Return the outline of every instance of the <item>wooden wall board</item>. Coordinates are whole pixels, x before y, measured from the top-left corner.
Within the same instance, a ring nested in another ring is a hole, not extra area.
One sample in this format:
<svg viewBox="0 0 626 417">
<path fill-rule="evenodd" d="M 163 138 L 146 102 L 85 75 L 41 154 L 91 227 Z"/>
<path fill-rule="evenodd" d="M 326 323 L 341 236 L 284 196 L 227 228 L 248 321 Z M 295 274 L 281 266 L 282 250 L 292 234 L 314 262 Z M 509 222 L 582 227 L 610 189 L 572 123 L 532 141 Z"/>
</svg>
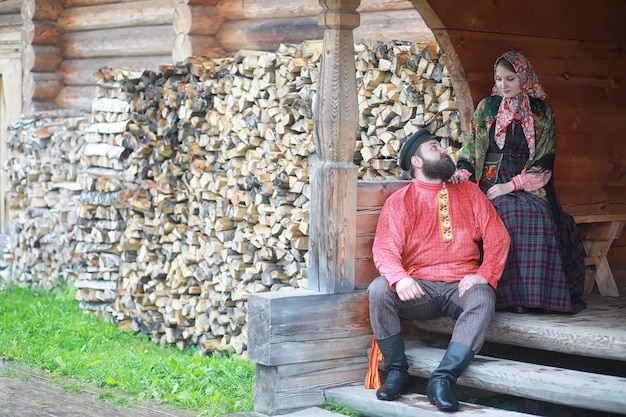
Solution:
<svg viewBox="0 0 626 417">
<path fill-rule="evenodd" d="M 442 17 L 447 28 L 475 32 L 505 34 L 514 34 L 524 37 L 536 37 L 561 39 L 584 40 L 599 42 L 608 42 L 624 34 L 620 29 L 623 16 L 626 15 L 626 4 L 619 0 L 602 1 L 602 7 L 595 7 L 585 0 L 571 0 L 565 8 L 563 3 L 534 0 L 525 2 L 523 8 L 514 2 L 496 2 L 485 0 L 460 2 L 453 0 L 410 0 L 420 10 L 425 2 L 437 15 Z"/>
</svg>

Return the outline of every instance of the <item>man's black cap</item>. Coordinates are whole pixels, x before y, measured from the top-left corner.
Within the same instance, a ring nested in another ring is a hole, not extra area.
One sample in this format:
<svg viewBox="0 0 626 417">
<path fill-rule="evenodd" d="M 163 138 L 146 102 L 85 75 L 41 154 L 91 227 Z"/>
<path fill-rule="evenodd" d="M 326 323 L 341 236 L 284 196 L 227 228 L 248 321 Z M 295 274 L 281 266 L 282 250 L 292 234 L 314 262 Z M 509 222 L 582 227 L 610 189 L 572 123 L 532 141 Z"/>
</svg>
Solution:
<svg viewBox="0 0 626 417">
<path fill-rule="evenodd" d="M 411 158 L 415 153 L 419 146 L 423 143 L 431 139 L 438 139 L 433 135 L 425 128 L 423 128 L 410 135 L 406 141 L 403 145 L 400 151 L 398 159 L 398 164 L 402 170 L 406 171 L 410 171 L 411 167 Z"/>
</svg>

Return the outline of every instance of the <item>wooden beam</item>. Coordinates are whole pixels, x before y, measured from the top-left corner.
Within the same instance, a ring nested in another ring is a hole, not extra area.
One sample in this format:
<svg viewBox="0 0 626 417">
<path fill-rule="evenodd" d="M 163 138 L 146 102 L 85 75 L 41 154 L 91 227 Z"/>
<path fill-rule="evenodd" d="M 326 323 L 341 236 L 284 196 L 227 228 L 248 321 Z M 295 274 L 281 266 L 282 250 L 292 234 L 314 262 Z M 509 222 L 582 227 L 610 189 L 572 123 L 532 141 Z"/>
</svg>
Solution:
<svg viewBox="0 0 626 417">
<path fill-rule="evenodd" d="M 312 164 L 311 171 L 312 191 L 308 279 L 310 289 L 331 293 L 352 291 L 354 287 L 355 271 L 354 251 L 356 228 L 354 215 L 356 208 L 355 194 L 357 175 L 357 166 L 353 164 L 358 123 L 357 91 L 355 74 L 353 29 L 359 25 L 359 15 L 356 11 L 360 0 L 337 0 L 321 2 L 323 10 L 318 19 L 319 25 L 325 29 L 317 99 L 314 112 L 314 122 L 317 154 L 320 160 Z"/>
<path fill-rule="evenodd" d="M 248 356 L 250 360 L 257 362 L 255 380 L 254 406 L 256 411 L 267 415 L 284 414 L 293 410 L 313 406 L 324 404 L 324 389 L 333 386 L 363 382 L 367 369 L 367 350 L 370 346 L 372 336 L 369 320 L 367 295 L 364 291 L 342 294 L 322 294 L 307 290 L 252 293 L 248 300 Z"/>
</svg>

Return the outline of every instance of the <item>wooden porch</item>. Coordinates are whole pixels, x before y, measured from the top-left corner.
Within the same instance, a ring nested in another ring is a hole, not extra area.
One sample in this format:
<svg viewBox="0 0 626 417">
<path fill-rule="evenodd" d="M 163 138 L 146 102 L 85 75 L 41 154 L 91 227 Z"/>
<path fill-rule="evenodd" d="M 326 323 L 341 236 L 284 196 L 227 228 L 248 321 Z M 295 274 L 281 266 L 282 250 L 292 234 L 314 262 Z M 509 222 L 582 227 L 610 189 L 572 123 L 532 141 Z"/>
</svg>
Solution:
<svg viewBox="0 0 626 417">
<path fill-rule="evenodd" d="M 499 394 L 534 400 L 545 407 L 562 407 L 575 415 L 595 415 L 592 410 L 605 416 L 623 415 L 626 411 L 626 323 L 624 319 L 626 308 L 626 297 L 609 298 L 590 293 L 586 298 L 588 308 L 577 315 L 549 314 L 529 314 L 521 315 L 505 312 L 497 312 L 484 347 L 458 381 L 457 390 L 461 399 L 487 397 Z M 436 368 L 445 350 L 454 322 L 447 318 L 407 323 L 405 333 L 414 333 L 407 347 L 411 375 L 417 378 L 412 390 L 396 404 L 377 401 L 373 390 L 364 389 L 362 384 L 326 389 L 325 398 L 356 409 L 364 415 L 381 417 L 401 414 L 411 416 L 441 415 L 425 398 L 425 381 L 432 370 Z M 461 410 L 467 415 L 517 415 L 519 414 L 468 403 L 464 403 Z"/>
<path fill-rule="evenodd" d="M 591 7 L 584 0 L 550 5 L 535 0 L 525 5 L 523 14 L 517 6 L 485 2 L 460 2 L 452 0 L 410 0 L 432 31 L 445 56 L 459 105 L 461 131 L 466 131 L 476 102 L 491 90 L 493 59 L 510 48 L 527 54 L 549 95 L 557 116 L 560 147 L 555 166 L 556 187 L 562 205 L 571 215 L 580 215 L 581 235 L 587 243 L 587 309 L 578 315 L 516 315 L 499 311 L 489 334 L 487 344 L 458 381 L 457 388 L 512 395 L 530 400 L 573 407 L 575 416 L 614 416 L 626 414 L 626 342 L 624 282 L 617 274 L 624 266 L 623 245 L 618 237 L 621 226 L 608 215 L 617 215 L 622 223 L 626 205 L 623 141 L 619 141 L 623 117 L 622 84 L 614 82 L 624 77 L 622 46 L 626 37 L 623 25 L 615 20 L 626 7 L 617 0 L 603 0 Z M 355 408 L 367 416 L 446 416 L 426 401 L 423 391 L 390 403 L 376 400 L 374 391 L 363 389 L 368 350 L 372 339 L 365 288 L 377 273 L 369 256 L 374 231 L 363 224 L 374 225 L 382 202 L 391 190 L 387 181 L 362 197 L 352 162 L 358 113 L 353 65 L 352 30 L 360 24 L 357 11 L 360 0 L 323 1 L 318 23 L 324 30 L 324 50 L 314 117 L 319 160 L 311 166 L 311 216 L 307 276 L 309 289 L 277 294 L 252 294 L 249 299 L 249 357 L 256 362 L 255 411 L 274 415 L 322 404 L 327 399 Z M 448 319 L 406 324 L 413 335 L 406 336 L 411 374 L 424 381 L 443 356 L 453 323 Z M 463 415 L 502 416 L 525 415 L 518 412 L 463 404 Z M 622 296 L 602 297 L 594 288 L 596 283 L 600 293 Z M 542 9 L 542 18 L 533 12 Z"/>
</svg>

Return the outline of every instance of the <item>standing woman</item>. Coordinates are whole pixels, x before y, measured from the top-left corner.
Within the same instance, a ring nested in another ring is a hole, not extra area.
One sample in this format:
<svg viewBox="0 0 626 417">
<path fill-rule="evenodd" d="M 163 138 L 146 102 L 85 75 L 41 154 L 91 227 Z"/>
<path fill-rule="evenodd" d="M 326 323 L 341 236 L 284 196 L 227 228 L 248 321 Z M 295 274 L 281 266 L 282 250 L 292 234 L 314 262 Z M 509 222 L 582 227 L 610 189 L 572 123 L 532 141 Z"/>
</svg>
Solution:
<svg viewBox="0 0 626 417">
<path fill-rule="evenodd" d="M 527 57 L 517 52 L 509 51 L 496 60 L 494 67 L 495 84 L 491 96 L 485 98 L 478 104 L 470 123 L 470 130 L 458 155 L 457 170 L 451 181 L 468 180 L 476 181 L 482 190 L 492 202 L 511 235 L 511 246 L 505 269 L 497 289 L 496 308 L 519 313 L 546 311 L 576 313 L 587 307 L 581 299 L 584 287 L 584 251 L 573 217 L 562 211 L 554 189 L 553 173 L 556 143 L 556 132 L 553 108 L 544 101 L 546 95 Z"/>
</svg>

